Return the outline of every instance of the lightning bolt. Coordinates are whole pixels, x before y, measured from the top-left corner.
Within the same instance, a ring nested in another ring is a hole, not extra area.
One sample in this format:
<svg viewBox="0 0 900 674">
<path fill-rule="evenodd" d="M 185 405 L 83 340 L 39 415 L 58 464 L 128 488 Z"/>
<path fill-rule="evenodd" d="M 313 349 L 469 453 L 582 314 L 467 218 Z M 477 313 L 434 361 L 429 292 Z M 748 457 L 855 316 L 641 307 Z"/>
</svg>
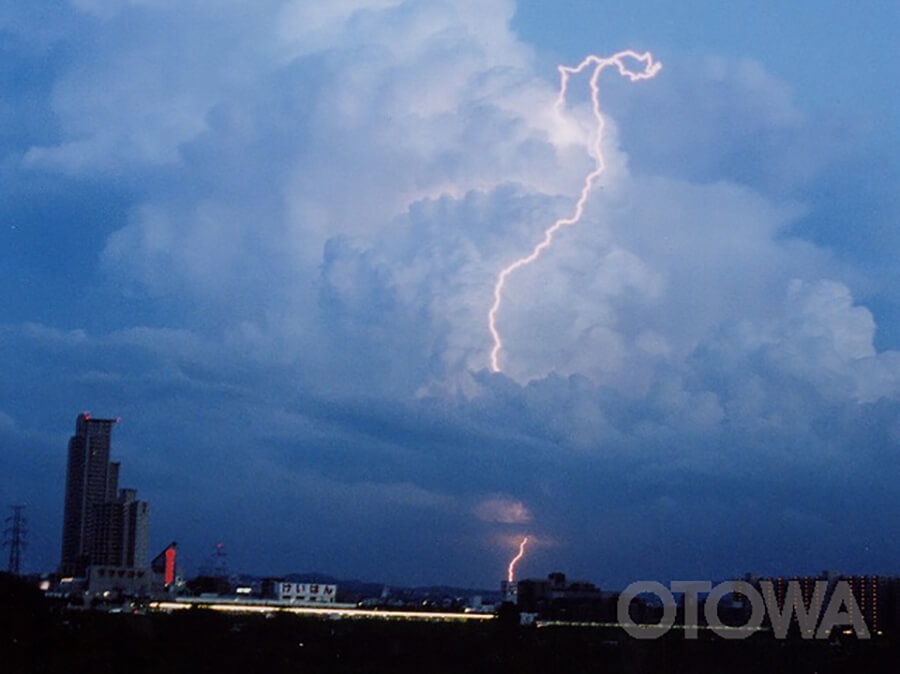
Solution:
<svg viewBox="0 0 900 674">
<path fill-rule="evenodd" d="M 615 66 L 621 76 L 627 77 L 631 82 L 653 78 L 663 66 L 654 60 L 650 51 L 640 54 L 630 50 L 624 50 L 606 58 L 590 55 L 575 67 L 559 65 L 560 83 L 558 96 L 554 106 L 555 114 L 560 115 L 565 105 L 569 81 L 571 76 L 593 67 L 590 82 L 592 109 L 596 125 L 595 137 L 589 151 L 595 161 L 594 168 L 585 178 L 572 215 L 558 220 L 545 230 L 543 238 L 529 254 L 516 260 L 500 272 L 495 283 L 493 296 L 494 300 L 488 314 L 489 329 L 494 341 L 490 356 L 492 372 L 501 372 L 499 355 L 504 343 L 497 327 L 497 315 L 501 307 L 504 287 L 509 276 L 517 270 L 537 260 L 543 251 L 551 246 L 555 234 L 561 227 L 577 225 L 583 214 L 588 197 L 595 182 L 605 169 L 605 163 L 601 149 L 605 124 L 601 111 L 599 99 L 599 77 L 602 71 L 610 66 Z M 625 64 L 625 59 L 632 59 L 643 65 L 643 70 L 632 70 Z"/>
<path fill-rule="evenodd" d="M 508 568 L 507 579 L 509 583 L 514 582 L 515 574 L 515 568 L 519 561 L 523 558 L 526 544 L 528 543 L 529 537 L 525 536 L 520 543 L 518 552 L 514 558 L 510 562 Z"/>
</svg>

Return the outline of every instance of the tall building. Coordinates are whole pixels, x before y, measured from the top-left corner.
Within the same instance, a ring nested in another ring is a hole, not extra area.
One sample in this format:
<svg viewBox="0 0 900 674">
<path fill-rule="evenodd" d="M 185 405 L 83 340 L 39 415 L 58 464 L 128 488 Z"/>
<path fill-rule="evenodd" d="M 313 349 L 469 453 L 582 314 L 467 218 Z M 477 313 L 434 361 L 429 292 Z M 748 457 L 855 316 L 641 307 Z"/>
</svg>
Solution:
<svg viewBox="0 0 900 674">
<path fill-rule="evenodd" d="M 87 412 L 77 416 L 75 433 L 69 442 L 60 572 L 62 576 L 85 577 L 90 566 L 106 566 L 124 568 L 146 568 L 149 539 L 149 503 L 137 499 L 135 489 L 118 489 L 119 463 L 109 461 L 111 432 L 117 420 L 107 419 L 93 419 Z"/>
</svg>

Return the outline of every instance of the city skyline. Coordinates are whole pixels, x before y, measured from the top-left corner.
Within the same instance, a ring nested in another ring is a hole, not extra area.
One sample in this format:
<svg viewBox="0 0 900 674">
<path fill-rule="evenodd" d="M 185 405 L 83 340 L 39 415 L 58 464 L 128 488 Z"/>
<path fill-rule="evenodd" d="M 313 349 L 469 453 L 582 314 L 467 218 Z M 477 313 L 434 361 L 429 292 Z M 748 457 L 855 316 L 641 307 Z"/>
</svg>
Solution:
<svg viewBox="0 0 900 674">
<path fill-rule="evenodd" d="M 115 423 L 114 460 L 154 511 L 146 556 L 177 540 L 179 564 L 196 573 L 217 542 L 226 544 L 232 569 L 262 576 L 309 571 L 402 585 L 498 586 L 523 537 L 530 539 L 516 574 L 539 579 L 554 571 L 619 589 L 634 580 L 818 574 L 823 568 L 859 575 L 900 574 L 900 544 L 893 535 L 900 510 L 900 309 L 896 185 L 900 175 L 898 61 L 891 58 L 900 12 L 889 3 L 797 2 L 785 7 L 748 2 L 644 3 L 638 8 L 591 2 L 350 0 L 341 3 L 259 2 L 56 0 L 48 4 L 0 2 L 0 279 L 5 309 L 0 328 L 0 458 L 0 504 L 28 503 L 29 547 L 21 558 L 26 571 L 51 571 L 59 564 L 71 419 L 81 409 Z M 651 52 L 663 68 L 650 80 L 632 84 L 610 70 L 598 79 L 605 169 L 587 199 L 580 225 L 561 229 L 539 263 L 517 271 L 503 292 L 501 372 L 492 372 L 488 317 L 498 274 L 532 249 L 550 225 L 573 214 L 586 175 L 594 168 L 589 76 L 572 76 L 566 109 L 554 110 L 562 65 L 573 69 L 591 53 L 603 59 L 628 49 Z M 119 503 L 111 472 L 96 503 Z"/>
<path fill-rule="evenodd" d="M 111 461 L 111 436 L 118 419 L 92 418 L 88 411 L 77 415 L 75 433 L 69 441 L 59 574 L 64 577 L 86 577 L 90 566 L 101 566 L 121 568 L 148 568 L 149 520 L 150 516 L 148 503 L 137 499 L 137 489 L 119 487 L 120 462 Z"/>
</svg>

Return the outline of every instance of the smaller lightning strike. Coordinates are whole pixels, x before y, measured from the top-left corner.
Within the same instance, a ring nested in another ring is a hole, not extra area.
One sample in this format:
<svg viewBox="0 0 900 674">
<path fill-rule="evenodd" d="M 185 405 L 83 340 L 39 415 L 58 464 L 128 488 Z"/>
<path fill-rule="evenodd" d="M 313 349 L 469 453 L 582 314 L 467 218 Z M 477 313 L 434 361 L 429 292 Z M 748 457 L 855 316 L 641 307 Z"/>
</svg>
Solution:
<svg viewBox="0 0 900 674">
<path fill-rule="evenodd" d="M 529 541 L 529 537 L 525 535 L 519 545 L 518 553 L 516 555 L 510 562 L 508 568 L 507 579 L 509 583 L 513 583 L 515 578 L 515 568 L 519 561 L 523 558 L 526 545 Z"/>
<path fill-rule="evenodd" d="M 590 82 L 592 109 L 596 125 L 595 137 L 589 152 L 595 161 L 594 169 L 586 176 L 572 216 L 558 220 L 545 230 L 543 239 L 535 246 L 530 254 L 515 261 L 500 272 L 495 283 L 493 296 L 494 300 L 488 315 L 489 328 L 494 343 L 490 356 L 492 372 L 500 372 L 499 354 L 503 346 L 502 339 L 496 324 L 497 315 L 502 303 L 502 297 L 507 278 L 515 271 L 537 260 L 543 251 L 551 246 L 555 234 L 561 227 L 576 225 L 581 220 L 588 197 L 595 181 L 605 171 L 605 161 L 602 154 L 602 145 L 605 122 L 601 111 L 599 99 L 599 77 L 602 71 L 609 66 L 616 66 L 621 76 L 626 77 L 632 82 L 655 77 L 663 65 L 653 60 L 651 52 L 640 54 L 631 50 L 624 50 L 605 59 L 591 54 L 575 67 L 557 66 L 561 76 L 559 92 L 553 109 L 560 115 L 565 104 L 570 77 L 593 66 Z M 627 58 L 643 63 L 643 70 L 637 71 L 630 70 L 623 61 Z"/>
</svg>

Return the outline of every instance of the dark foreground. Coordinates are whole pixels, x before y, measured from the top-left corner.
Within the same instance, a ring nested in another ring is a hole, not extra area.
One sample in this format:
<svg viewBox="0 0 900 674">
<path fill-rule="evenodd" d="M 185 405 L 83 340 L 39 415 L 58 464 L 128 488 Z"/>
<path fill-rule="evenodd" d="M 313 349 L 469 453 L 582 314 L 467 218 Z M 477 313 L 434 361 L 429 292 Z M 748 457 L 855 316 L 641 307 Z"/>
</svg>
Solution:
<svg viewBox="0 0 900 674">
<path fill-rule="evenodd" d="M 882 638 L 863 642 L 850 639 L 844 643 L 779 641 L 760 633 L 744 641 L 726 641 L 710 635 L 693 642 L 674 632 L 655 641 L 637 641 L 617 629 L 562 627 L 520 627 L 511 620 L 477 624 L 424 623 L 365 620 L 323 620 L 284 615 L 227 615 L 197 610 L 165 614 L 111 614 L 88 611 L 66 611 L 37 596 L 15 597 L 0 597 L 0 671 L 10 674 L 38 672 L 76 674 L 83 672 L 121 673 L 232 672 L 252 673 L 309 672 L 515 672 L 519 673 L 576 672 L 725 672 L 732 674 L 767 672 L 818 673 L 896 672 L 900 647 L 894 639 Z"/>
</svg>

